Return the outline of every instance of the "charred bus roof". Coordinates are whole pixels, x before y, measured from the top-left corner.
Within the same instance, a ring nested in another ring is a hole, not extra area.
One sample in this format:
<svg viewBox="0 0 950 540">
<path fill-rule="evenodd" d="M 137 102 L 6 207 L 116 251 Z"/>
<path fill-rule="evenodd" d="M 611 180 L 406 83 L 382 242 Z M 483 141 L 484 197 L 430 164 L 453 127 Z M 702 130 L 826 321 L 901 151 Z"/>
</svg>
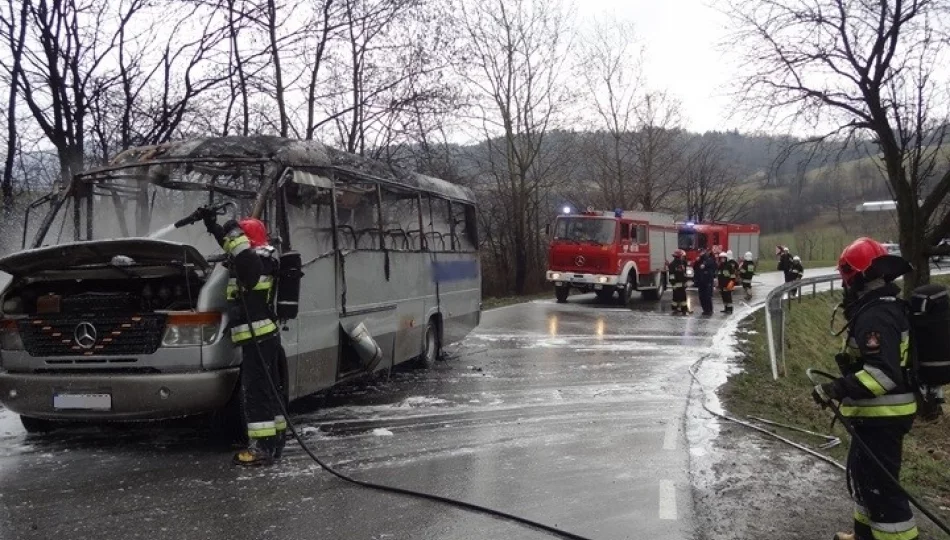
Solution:
<svg viewBox="0 0 950 540">
<path fill-rule="evenodd" d="M 120 176 L 126 171 L 148 167 L 147 181 L 175 189 L 201 189 L 171 180 L 168 167 L 184 166 L 213 175 L 226 177 L 229 173 L 240 174 L 248 169 L 257 168 L 259 185 L 244 189 L 219 186 L 215 189 L 232 191 L 231 196 L 255 196 L 278 174 L 289 168 L 312 173 L 333 173 L 337 180 L 375 181 L 397 188 L 422 191 L 462 202 L 474 202 L 474 195 L 469 189 L 444 180 L 408 171 L 374 160 L 332 148 L 315 141 L 305 141 L 269 136 L 230 136 L 189 139 L 156 145 L 130 148 L 115 156 L 107 166 L 87 170 L 77 176 L 81 181 L 94 182 Z"/>
</svg>

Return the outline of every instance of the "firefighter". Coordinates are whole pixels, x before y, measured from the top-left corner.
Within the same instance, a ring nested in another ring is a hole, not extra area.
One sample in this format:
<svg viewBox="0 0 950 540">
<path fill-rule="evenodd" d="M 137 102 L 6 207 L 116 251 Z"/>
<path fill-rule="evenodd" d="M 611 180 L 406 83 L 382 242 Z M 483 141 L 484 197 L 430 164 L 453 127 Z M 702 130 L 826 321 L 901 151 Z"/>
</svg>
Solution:
<svg viewBox="0 0 950 540">
<path fill-rule="evenodd" d="M 793 276 L 791 272 L 792 266 L 792 256 L 788 247 L 784 246 L 777 246 L 777 253 L 779 257 L 779 262 L 776 270 L 783 272 L 784 282 L 787 283 L 793 281 Z"/>
<path fill-rule="evenodd" d="M 702 310 L 702 316 L 713 316 L 713 305 L 712 301 L 714 281 L 717 269 L 715 260 L 708 251 L 702 250 L 699 255 L 693 266 L 694 270 L 694 282 L 698 290 L 698 294 Z"/>
<path fill-rule="evenodd" d="M 752 289 L 752 280 L 755 274 L 755 264 L 752 252 L 746 252 L 743 257 L 743 261 L 740 265 L 739 270 L 739 275 L 743 289 L 745 293 L 746 301 L 751 300 L 752 296 L 751 287 Z"/>
<path fill-rule="evenodd" d="M 841 414 L 852 423 L 856 433 L 895 479 L 900 477 L 903 438 L 911 427 L 917 408 L 915 396 L 905 376 L 908 365 L 909 322 L 903 304 L 897 299 L 901 289 L 892 281 L 911 270 L 910 265 L 900 257 L 889 255 L 882 245 L 870 238 L 860 238 L 844 249 L 839 259 L 838 270 L 842 278 L 845 292 L 842 304 L 847 322 L 847 333 L 842 352 L 835 357 L 843 375 L 832 382 L 815 386 L 812 393 L 813 399 L 824 407 L 831 400 L 841 400 Z M 848 456 L 848 485 L 855 503 L 854 533 L 837 533 L 837 540 L 913 540 L 919 537 L 907 497 L 884 476 L 877 466 L 858 444 L 851 443 Z"/>
<path fill-rule="evenodd" d="M 207 229 L 216 239 L 230 258 L 229 265 L 230 277 L 227 288 L 231 340 L 242 348 L 242 361 L 240 379 L 241 395 L 247 428 L 248 446 L 234 455 L 234 463 L 243 466 L 271 465 L 281 455 L 285 440 L 286 420 L 282 415 L 271 384 L 280 385 L 281 378 L 279 368 L 283 355 L 273 302 L 279 260 L 273 247 L 269 245 L 266 228 L 261 221 L 251 218 L 238 221 L 230 220 L 222 226 L 215 221 L 215 214 L 206 214 L 203 219 Z"/>
<path fill-rule="evenodd" d="M 671 306 L 673 315 L 682 314 L 686 315 L 690 313 L 688 303 L 686 290 L 687 282 L 687 263 L 685 259 L 685 252 L 681 249 L 676 249 L 672 255 L 673 258 L 668 267 L 669 282 L 672 289 L 672 301 Z"/>
<path fill-rule="evenodd" d="M 722 313 L 729 314 L 733 313 L 733 292 L 737 276 L 737 266 L 735 260 L 729 260 L 729 252 L 719 254 L 720 261 L 717 274 L 719 287 L 723 303 Z"/>
<path fill-rule="evenodd" d="M 798 281 L 802 279 L 804 270 L 800 257 L 796 255 L 791 260 L 789 272 L 790 278 L 786 278 L 786 282 L 793 281 Z M 790 297 L 796 297 L 800 289 L 795 288 L 790 293 Z"/>
</svg>

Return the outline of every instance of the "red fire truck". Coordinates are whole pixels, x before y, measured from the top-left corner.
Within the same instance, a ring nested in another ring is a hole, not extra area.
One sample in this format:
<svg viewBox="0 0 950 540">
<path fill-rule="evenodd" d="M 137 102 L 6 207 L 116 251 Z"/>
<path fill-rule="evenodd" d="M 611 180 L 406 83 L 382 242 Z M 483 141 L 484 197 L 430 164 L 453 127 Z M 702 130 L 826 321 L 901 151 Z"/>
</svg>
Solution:
<svg viewBox="0 0 950 540">
<path fill-rule="evenodd" d="M 565 213 L 557 218 L 551 239 L 547 280 L 554 283 L 557 302 L 566 302 L 571 288 L 586 292 L 595 292 L 601 301 L 611 300 L 619 291 L 621 301 L 629 304 L 636 290 L 649 300 L 659 300 L 667 287 L 666 267 L 671 253 L 676 249 L 678 232 L 674 217 L 663 213 L 632 211 L 607 212 L 590 210 L 572 214 L 568 208 Z"/>
<path fill-rule="evenodd" d="M 692 264 L 698 256 L 700 250 L 709 249 L 715 254 L 731 250 L 737 260 L 741 260 L 746 252 L 751 252 L 754 260 L 758 260 L 759 252 L 759 226 L 752 224 L 739 224 L 718 222 L 695 223 L 691 222 L 678 222 L 677 226 L 678 230 L 678 247 L 686 252 L 689 265 L 687 275 L 692 276 Z"/>
</svg>

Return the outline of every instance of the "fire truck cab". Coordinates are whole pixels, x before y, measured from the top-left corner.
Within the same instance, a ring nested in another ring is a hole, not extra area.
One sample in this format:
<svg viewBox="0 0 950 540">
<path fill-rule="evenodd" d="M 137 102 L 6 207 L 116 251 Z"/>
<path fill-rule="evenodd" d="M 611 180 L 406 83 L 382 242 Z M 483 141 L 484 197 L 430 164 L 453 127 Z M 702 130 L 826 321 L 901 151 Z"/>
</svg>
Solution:
<svg viewBox="0 0 950 540">
<path fill-rule="evenodd" d="M 580 213 L 565 212 L 556 219 L 551 237 L 548 268 L 546 279 L 554 285 L 557 302 L 566 302 L 571 288 L 587 293 L 595 292 L 601 301 L 612 300 L 617 292 L 622 302 L 629 303 L 637 290 L 648 300 L 659 300 L 667 287 L 667 264 L 670 255 L 677 245 L 677 231 L 673 216 L 655 212 L 621 211 L 606 212 L 589 209 Z"/>
<path fill-rule="evenodd" d="M 685 250 L 688 263 L 687 276 L 692 277 L 692 264 L 698 257 L 701 250 L 708 250 L 717 255 L 721 252 L 732 250 L 737 260 L 741 260 L 746 252 L 751 252 L 754 260 L 758 260 L 759 252 L 759 226 L 754 224 L 740 224 L 717 222 L 698 223 L 690 222 L 681 222 L 677 224 L 678 234 L 678 248 Z"/>
</svg>

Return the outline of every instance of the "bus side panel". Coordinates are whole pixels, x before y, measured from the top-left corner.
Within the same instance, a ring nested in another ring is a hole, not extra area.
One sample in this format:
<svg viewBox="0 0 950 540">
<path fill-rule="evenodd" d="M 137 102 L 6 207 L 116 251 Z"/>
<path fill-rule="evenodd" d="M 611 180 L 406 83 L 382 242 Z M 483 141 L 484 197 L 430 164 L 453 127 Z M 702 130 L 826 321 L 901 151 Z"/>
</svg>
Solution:
<svg viewBox="0 0 950 540">
<path fill-rule="evenodd" d="M 335 261 L 332 256 L 311 263 L 303 268 L 298 318 L 292 328 L 297 329 L 297 355 L 288 358 L 288 373 L 291 383 L 291 397 L 296 398 L 328 388 L 336 382 L 338 357 L 339 338 L 338 295 L 334 285 L 335 269 Z"/>
<path fill-rule="evenodd" d="M 380 347 L 383 355 L 379 368 L 389 367 L 392 361 L 397 331 L 397 324 L 400 302 L 399 293 L 386 278 L 386 254 L 381 251 L 357 251 L 347 255 L 345 263 L 346 281 L 346 315 L 342 320 L 346 329 L 362 322 Z"/>
<path fill-rule="evenodd" d="M 439 281 L 439 301 L 443 323 L 442 346 L 448 345 L 462 340 L 479 324 L 480 318 L 481 290 L 481 272 L 478 254 L 474 252 L 465 252 L 461 253 L 436 253 L 430 267 L 432 278 Z"/>
<path fill-rule="evenodd" d="M 388 281 L 383 278 L 381 282 L 371 285 L 391 301 L 396 303 L 395 322 L 396 327 L 394 347 L 394 365 L 418 357 L 422 352 L 426 321 L 425 317 L 428 307 L 435 304 L 435 287 L 428 278 L 428 265 L 430 254 L 422 252 L 402 252 L 390 251 L 390 277 Z"/>
</svg>

